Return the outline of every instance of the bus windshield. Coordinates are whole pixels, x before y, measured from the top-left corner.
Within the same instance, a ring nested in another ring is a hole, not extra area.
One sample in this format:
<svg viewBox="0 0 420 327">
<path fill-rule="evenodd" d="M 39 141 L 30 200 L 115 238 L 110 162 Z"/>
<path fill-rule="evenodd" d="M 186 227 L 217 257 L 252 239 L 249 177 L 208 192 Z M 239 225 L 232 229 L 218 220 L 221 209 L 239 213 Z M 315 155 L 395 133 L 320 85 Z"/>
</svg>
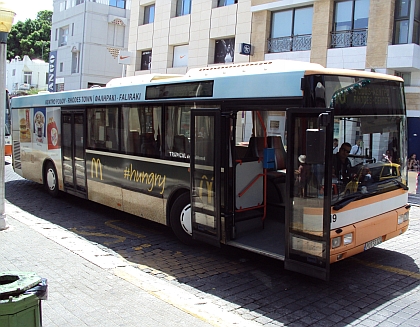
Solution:
<svg viewBox="0 0 420 327">
<path fill-rule="evenodd" d="M 340 76 L 325 76 L 323 81 L 325 85 L 325 103 L 334 109 L 334 137 L 332 171 L 332 204 L 341 203 L 347 198 L 352 198 L 356 199 L 392 190 L 404 186 L 401 182 L 406 182 L 402 177 L 406 175 L 406 141 L 404 137 L 406 127 L 404 102 L 401 83 L 396 81 L 377 80 L 370 78 L 364 78 Z M 320 82 L 315 87 L 315 93 L 320 88 Z"/>
</svg>

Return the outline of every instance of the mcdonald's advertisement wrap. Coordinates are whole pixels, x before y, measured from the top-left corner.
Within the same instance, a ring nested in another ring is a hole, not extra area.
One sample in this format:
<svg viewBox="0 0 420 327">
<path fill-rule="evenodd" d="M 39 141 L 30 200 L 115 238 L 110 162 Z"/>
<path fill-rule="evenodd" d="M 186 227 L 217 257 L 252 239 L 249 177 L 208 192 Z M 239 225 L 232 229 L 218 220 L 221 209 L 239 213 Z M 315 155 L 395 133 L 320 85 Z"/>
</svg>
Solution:
<svg viewBox="0 0 420 327">
<path fill-rule="evenodd" d="M 167 198 L 174 187 L 182 185 L 189 188 L 189 174 L 187 166 L 174 166 L 158 162 L 161 160 L 148 158 L 126 158 L 119 156 L 107 156 L 95 153 L 87 152 L 86 155 L 87 179 L 93 181 L 130 190 L 143 193 L 157 197 Z"/>
</svg>

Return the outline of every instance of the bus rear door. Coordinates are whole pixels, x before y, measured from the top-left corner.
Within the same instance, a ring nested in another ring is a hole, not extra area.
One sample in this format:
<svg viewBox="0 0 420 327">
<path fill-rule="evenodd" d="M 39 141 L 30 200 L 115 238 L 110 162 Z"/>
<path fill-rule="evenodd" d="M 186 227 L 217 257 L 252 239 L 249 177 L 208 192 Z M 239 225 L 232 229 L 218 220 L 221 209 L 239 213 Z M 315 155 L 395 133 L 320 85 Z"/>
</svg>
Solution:
<svg viewBox="0 0 420 327">
<path fill-rule="evenodd" d="M 63 179 L 66 192 L 83 197 L 87 197 L 85 166 L 85 138 L 84 133 L 85 117 L 84 110 L 71 110 L 67 111 L 62 111 L 62 147 Z"/>
<path fill-rule="evenodd" d="M 293 172 L 287 174 L 287 192 L 285 228 L 285 269 L 291 270 L 325 280 L 329 280 L 330 234 L 331 179 L 325 176 L 331 176 L 332 145 L 333 133 L 333 114 L 330 109 L 320 108 L 297 108 L 287 110 L 287 172 Z"/>
<path fill-rule="evenodd" d="M 221 191 L 220 182 L 221 178 L 220 173 L 221 169 L 220 158 L 220 109 L 191 109 L 191 131 L 190 136 L 191 155 L 190 162 L 191 168 L 190 172 L 191 176 L 191 205 L 192 233 L 193 239 L 199 240 L 213 245 L 220 246 L 220 207 Z"/>
</svg>

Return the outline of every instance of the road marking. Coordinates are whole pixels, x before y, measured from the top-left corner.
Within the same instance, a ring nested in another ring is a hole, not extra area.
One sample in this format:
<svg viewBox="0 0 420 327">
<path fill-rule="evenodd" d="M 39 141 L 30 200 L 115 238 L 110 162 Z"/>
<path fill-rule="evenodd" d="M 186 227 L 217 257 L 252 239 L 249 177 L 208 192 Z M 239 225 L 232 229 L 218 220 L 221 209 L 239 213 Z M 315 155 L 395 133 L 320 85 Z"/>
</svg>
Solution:
<svg viewBox="0 0 420 327">
<path fill-rule="evenodd" d="M 117 239 L 115 241 L 111 242 L 104 242 L 105 245 L 110 245 L 124 242 L 126 239 L 126 237 L 116 235 L 100 233 L 90 232 L 86 232 L 77 230 L 77 228 L 71 228 L 69 230 L 79 235 L 85 236 L 89 236 L 104 237 Z"/>
<path fill-rule="evenodd" d="M 383 265 L 365 261 L 359 259 L 353 258 L 349 258 L 349 259 L 358 263 L 362 265 L 382 270 L 393 273 L 410 277 L 420 280 L 420 273 L 418 273 L 398 268 Z"/>
<path fill-rule="evenodd" d="M 121 221 L 119 220 L 111 220 L 106 222 L 105 221 L 105 225 L 109 227 L 120 231 L 129 235 L 134 236 L 140 238 L 144 238 L 147 237 L 141 234 L 135 233 L 131 231 L 115 225 L 113 223 Z"/>
</svg>

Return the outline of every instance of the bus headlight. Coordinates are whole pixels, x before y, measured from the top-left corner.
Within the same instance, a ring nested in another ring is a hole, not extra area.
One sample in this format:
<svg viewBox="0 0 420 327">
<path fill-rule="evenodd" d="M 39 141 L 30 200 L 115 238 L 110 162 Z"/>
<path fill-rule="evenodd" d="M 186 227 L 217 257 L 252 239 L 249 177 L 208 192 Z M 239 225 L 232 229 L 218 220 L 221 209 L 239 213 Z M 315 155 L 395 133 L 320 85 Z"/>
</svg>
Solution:
<svg viewBox="0 0 420 327">
<path fill-rule="evenodd" d="M 347 233 L 349 234 L 345 234 L 343 237 L 343 245 L 347 245 L 352 243 L 353 235 L 353 233 Z"/>
<path fill-rule="evenodd" d="M 333 249 L 339 247 L 341 244 L 341 235 L 340 237 L 336 237 L 332 239 L 332 247 Z"/>
<path fill-rule="evenodd" d="M 398 224 L 400 224 L 404 222 L 409 220 L 409 211 L 405 212 L 405 213 L 398 216 Z"/>
</svg>

